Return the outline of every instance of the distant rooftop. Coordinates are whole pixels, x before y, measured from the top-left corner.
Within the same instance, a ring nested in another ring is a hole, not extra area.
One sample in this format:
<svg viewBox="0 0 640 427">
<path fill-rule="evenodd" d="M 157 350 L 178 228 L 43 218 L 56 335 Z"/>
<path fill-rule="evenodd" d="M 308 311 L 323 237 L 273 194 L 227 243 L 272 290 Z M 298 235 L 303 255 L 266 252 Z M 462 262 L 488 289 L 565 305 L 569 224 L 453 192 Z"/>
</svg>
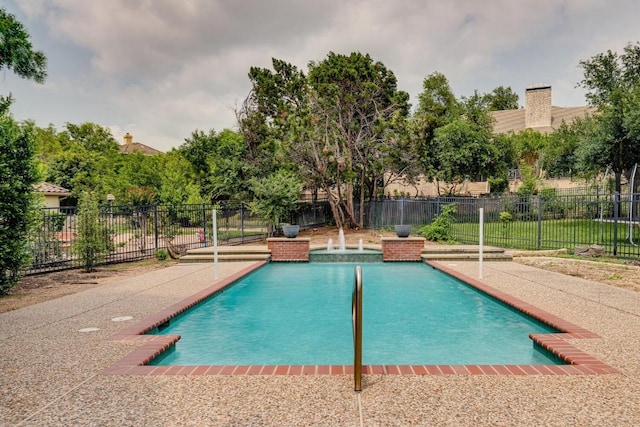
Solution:
<svg viewBox="0 0 640 427">
<path fill-rule="evenodd" d="M 48 196 L 70 196 L 71 194 L 70 190 L 50 183 L 45 182 L 41 182 L 34 185 L 35 192 L 41 193 Z"/>
<path fill-rule="evenodd" d="M 133 137 L 130 133 L 126 133 L 124 137 L 124 144 L 119 146 L 120 152 L 124 154 L 129 154 L 139 152 L 145 155 L 154 156 L 152 155 L 162 154 L 162 152 L 151 147 L 147 145 L 137 142 L 133 142 Z"/>
<path fill-rule="evenodd" d="M 563 121 L 569 124 L 578 118 L 594 114 L 597 110 L 593 107 L 588 106 L 570 107 L 562 107 L 552 106 L 551 101 L 551 86 L 544 84 L 536 84 L 527 88 L 525 94 L 525 107 L 517 110 L 507 110 L 495 111 L 491 113 L 495 120 L 494 127 L 494 132 L 499 133 L 517 133 L 529 128 L 545 134 L 551 133 L 560 127 Z"/>
</svg>

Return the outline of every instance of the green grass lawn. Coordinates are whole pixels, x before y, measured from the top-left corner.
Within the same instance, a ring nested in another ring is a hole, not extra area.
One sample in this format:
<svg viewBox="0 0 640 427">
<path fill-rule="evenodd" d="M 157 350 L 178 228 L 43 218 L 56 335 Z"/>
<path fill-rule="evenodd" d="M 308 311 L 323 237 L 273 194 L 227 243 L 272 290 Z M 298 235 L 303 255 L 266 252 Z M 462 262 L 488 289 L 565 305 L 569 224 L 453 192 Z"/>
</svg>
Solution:
<svg viewBox="0 0 640 427">
<path fill-rule="evenodd" d="M 585 219 L 577 219 L 573 220 L 546 220 L 539 223 L 535 221 L 515 221 L 507 223 L 493 222 L 484 224 L 484 244 L 523 249 L 551 249 L 566 248 L 572 252 L 574 246 L 598 244 L 606 247 L 608 252 L 612 250 L 614 239 L 614 224 L 610 222 L 601 222 L 597 220 Z M 479 223 L 454 223 L 453 228 L 453 239 L 462 243 L 479 243 Z M 639 249 L 628 241 L 628 225 L 619 223 L 617 241 L 619 253 L 637 253 Z M 634 243 L 638 240 L 638 230 L 637 226 L 633 229 Z"/>
</svg>

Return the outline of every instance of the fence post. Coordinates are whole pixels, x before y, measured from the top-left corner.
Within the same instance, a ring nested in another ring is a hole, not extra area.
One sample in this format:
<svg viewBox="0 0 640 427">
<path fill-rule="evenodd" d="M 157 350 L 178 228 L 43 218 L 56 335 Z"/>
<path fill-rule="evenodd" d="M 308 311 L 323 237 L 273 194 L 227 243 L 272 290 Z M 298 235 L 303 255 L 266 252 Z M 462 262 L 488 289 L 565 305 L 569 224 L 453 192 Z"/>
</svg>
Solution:
<svg viewBox="0 0 640 427">
<path fill-rule="evenodd" d="M 156 252 L 159 248 L 159 236 L 158 215 L 158 204 L 154 204 L 154 249 Z"/>
<path fill-rule="evenodd" d="M 619 207 L 620 203 L 620 193 L 616 192 L 614 196 L 614 219 L 613 242 L 613 256 L 617 256 L 617 250 L 618 228 Z"/>
<path fill-rule="evenodd" d="M 204 241 L 203 242 L 199 242 L 197 243 L 201 246 L 207 246 L 207 242 L 206 221 L 206 210 L 205 203 L 202 203 L 202 229 Z"/>
<path fill-rule="evenodd" d="M 537 194 L 538 204 L 538 216 L 537 237 L 537 249 L 540 250 L 541 248 L 541 242 L 542 238 L 541 234 L 542 230 L 542 200 L 541 195 Z"/>
<path fill-rule="evenodd" d="M 240 229 L 241 241 L 244 242 L 244 203 L 240 203 Z"/>
<path fill-rule="evenodd" d="M 313 220 L 313 226 L 316 227 L 317 225 L 317 211 L 316 213 L 317 208 L 315 200 L 312 200 L 311 206 L 312 210 Z"/>
<path fill-rule="evenodd" d="M 483 280 L 483 269 L 484 235 L 484 207 L 479 209 L 479 278 Z"/>
</svg>

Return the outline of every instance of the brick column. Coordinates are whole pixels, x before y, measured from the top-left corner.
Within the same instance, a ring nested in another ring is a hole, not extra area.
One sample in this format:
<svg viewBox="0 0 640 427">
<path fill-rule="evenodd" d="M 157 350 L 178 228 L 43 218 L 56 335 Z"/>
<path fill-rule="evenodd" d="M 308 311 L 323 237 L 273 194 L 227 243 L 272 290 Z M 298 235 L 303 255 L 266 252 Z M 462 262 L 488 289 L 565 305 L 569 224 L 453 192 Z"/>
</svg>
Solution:
<svg viewBox="0 0 640 427">
<path fill-rule="evenodd" d="M 267 244 L 268 248 L 271 252 L 271 261 L 309 261 L 310 238 L 267 238 Z"/>
<path fill-rule="evenodd" d="M 421 255 L 426 239 L 421 237 L 410 237 L 404 238 L 388 237 L 381 238 L 383 257 L 383 261 L 421 261 Z"/>
</svg>

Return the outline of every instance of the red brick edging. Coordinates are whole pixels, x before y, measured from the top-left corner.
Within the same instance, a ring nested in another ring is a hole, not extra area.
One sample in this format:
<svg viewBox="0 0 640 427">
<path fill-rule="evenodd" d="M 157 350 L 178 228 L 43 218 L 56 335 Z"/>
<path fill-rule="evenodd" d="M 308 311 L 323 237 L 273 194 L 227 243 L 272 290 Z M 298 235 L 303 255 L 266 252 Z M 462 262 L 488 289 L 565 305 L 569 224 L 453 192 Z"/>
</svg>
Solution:
<svg viewBox="0 0 640 427">
<path fill-rule="evenodd" d="M 440 270 L 474 287 L 496 299 L 519 310 L 540 321 L 563 332 L 552 334 L 530 334 L 531 340 L 569 364 L 565 365 L 363 365 L 363 374 L 378 375 L 566 375 L 589 374 L 615 374 L 617 370 L 568 343 L 566 339 L 580 339 L 599 338 L 598 335 L 549 313 L 436 262 L 426 262 L 432 267 Z M 140 322 L 113 335 L 110 339 L 116 340 L 139 341 L 143 343 L 140 347 L 102 371 L 102 375 L 353 375 L 353 365 L 301 365 L 203 366 L 148 366 L 149 362 L 178 341 L 181 337 L 174 335 L 144 335 L 145 333 L 223 289 L 241 277 L 264 265 L 267 261 L 260 261 L 183 300 Z"/>
<path fill-rule="evenodd" d="M 267 238 L 267 246 L 271 253 L 271 260 L 279 262 L 282 261 L 290 261 L 305 262 L 309 261 L 310 242 L 311 238 Z"/>
</svg>

